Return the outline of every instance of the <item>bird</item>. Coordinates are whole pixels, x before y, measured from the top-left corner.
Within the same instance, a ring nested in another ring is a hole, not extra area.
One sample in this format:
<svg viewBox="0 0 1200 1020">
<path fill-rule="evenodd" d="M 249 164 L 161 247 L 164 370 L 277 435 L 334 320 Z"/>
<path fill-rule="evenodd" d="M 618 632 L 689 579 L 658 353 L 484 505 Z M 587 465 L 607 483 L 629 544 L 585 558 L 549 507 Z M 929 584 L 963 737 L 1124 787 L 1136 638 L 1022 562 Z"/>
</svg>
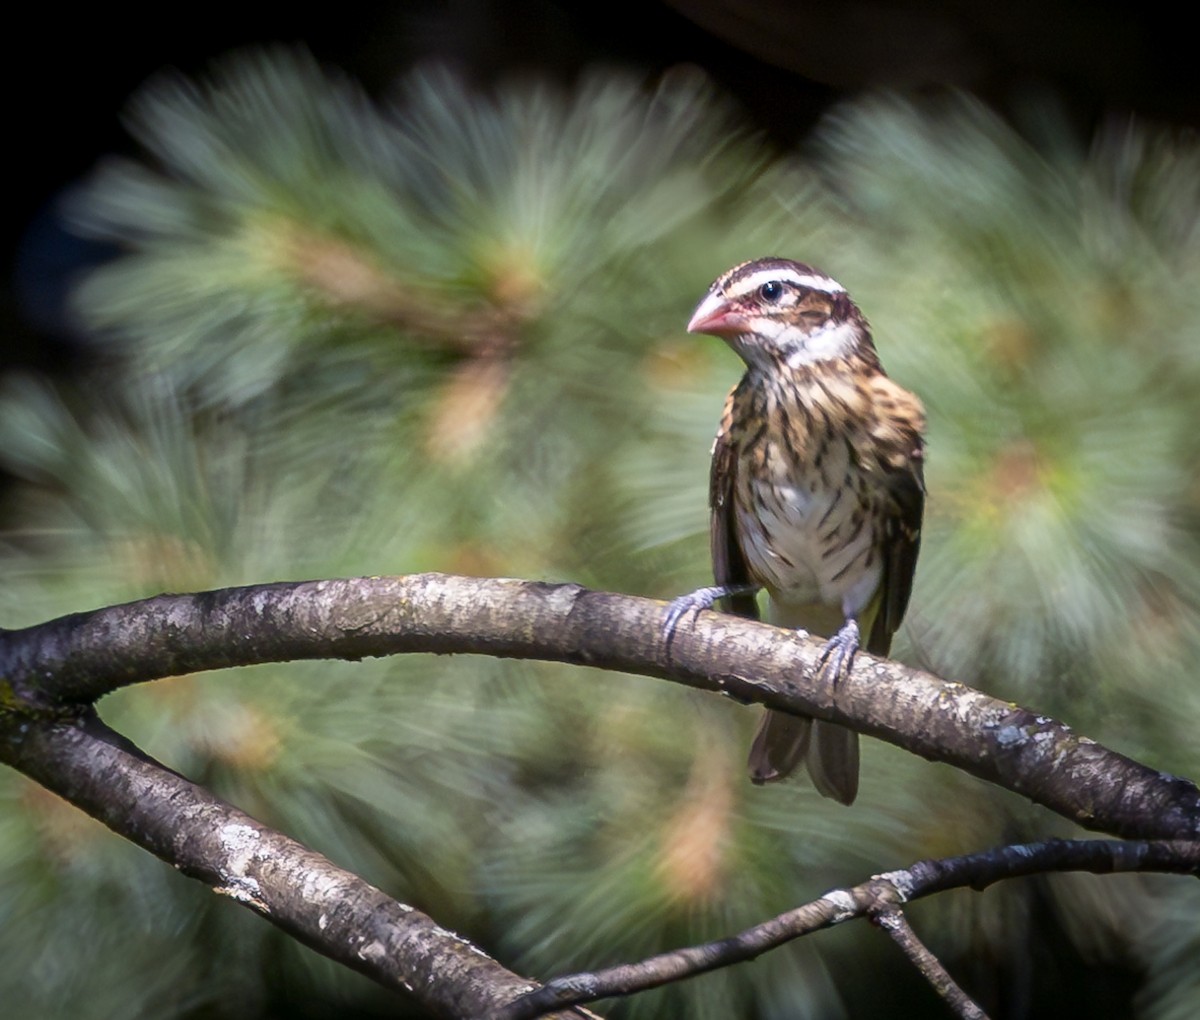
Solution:
<svg viewBox="0 0 1200 1020">
<path fill-rule="evenodd" d="M 733 613 L 758 619 L 757 592 L 767 590 L 770 623 L 827 637 L 817 669 L 831 669 L 834 685 L 849 672 L 859 647 L 885 658 L 909 603 L 919 549 L 924 503 L 925 412 L 920 399 L 885 375 L 866 318 L 841 284 L 813 266 L 778 256 L 740 263 L 716 279 L 696 308 L 686 330 L 723 338 L 745 363 L 745 374 L 728 395 L 712 450 L 709 497 L 711 553 L 715 584 L 671 601 L 662 623 L 668 645 L 682 619 L 724 600 Z M 826 721 L 766 709 L 752 742 L 747 767 L 755 784 L 781 781 L 804 763 L 818 792 L 848 806 L 856 799 L 859 779 L 859 734 Z"/>
</svg>

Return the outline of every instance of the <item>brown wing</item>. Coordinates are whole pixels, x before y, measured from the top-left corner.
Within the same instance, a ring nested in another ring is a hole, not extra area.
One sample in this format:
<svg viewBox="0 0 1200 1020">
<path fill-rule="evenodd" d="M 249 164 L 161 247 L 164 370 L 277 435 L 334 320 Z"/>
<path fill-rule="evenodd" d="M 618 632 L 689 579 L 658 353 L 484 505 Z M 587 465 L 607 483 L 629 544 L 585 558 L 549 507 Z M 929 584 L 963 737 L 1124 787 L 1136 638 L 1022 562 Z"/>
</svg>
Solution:
<svg viewBox="0 0 1200 1020">
<path fill-rule="evenodd" d="M 740 545 L 733 503 L 737 474 L 737 453 L 731 434 L 733 405 L 737 392 L 736 387 L 727 398 L 720 427 L 713 445 L 710 474 L 710 531 L 711 553 L 715 581 L 719 585 L 733 585 L 753 583 Z M 725 600 L 729 611 L 755 620 L 759 617 L 757 603 L 753 595 L 738 595 Z"/>
<path fill-rule="evenodd" d="M 910 598 L 919 548 L 925 496 L 923 476 L 924 448 L 919 429 L 923 427 L 923 414 L 916 398 L 906 394 L 912 400 L 911 411 L 915 412 L 897 431 L 901 441 L 881 463 L 885 474 L 892 505 L 885 527 L 881 551 L 883 568 L 879 607 L 865 647 L 874 655 L 888 656 L 893 635 L 900 625 Z"/>
</svg>

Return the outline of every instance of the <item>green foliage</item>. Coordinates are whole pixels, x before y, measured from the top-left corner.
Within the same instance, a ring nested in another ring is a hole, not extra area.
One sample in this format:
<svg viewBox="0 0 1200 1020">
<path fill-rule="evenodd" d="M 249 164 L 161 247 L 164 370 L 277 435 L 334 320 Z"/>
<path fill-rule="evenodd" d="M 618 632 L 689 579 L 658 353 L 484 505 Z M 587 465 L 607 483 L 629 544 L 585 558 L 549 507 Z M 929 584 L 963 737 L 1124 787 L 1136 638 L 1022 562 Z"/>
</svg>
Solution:
<svg viewBox="0 0 1200 1020">
<path fill-rule="evenodd" d="M 22 482 L 7 507 L 1 623 L 9 627 L 152 593 L 304 577 L 439 570 L 563 579 L 668 597 L 708 577 L 705 504 L 709 439 L 739 363 L 716 343 L 683 336 L 687 313 L 711 279 L 737 260 L 772 253 L 808 259 L 842 279 L 873 320 L 884 363 L 930 410 L 929 514 L 910 622 L 898 654 L 1064 718 L 1092 736 L 1164 768 L 1200 776 L 1200 699 L 1187 669 L 1197 648 L 1197 305 L 1191 284 L 1200 251 L 1200 146 L 1134 127 L 1104 135 L 1087 152 L 1049 118 L 1031 126 L 1035 146 L 964 97 L 921 106 L 886 98 L 846 107 L 821 126 L 804 161 L 777 158 L 744 133 L 704 82 L 678 74 L 651 95 L 614 75 L 597 74 L 568 94 L 533 84 L 479 96 L 441 72 L 413 76 L 386 107 L 295 52 L 230 59 L 203 85 L 167 77 L 149 87 L 129 115 L 147 160 L 106 165 L 73 204 L 76 224 L 125 252 L 84 280 L 75 297 L 108 366 L 75 391 L 16 376 L 0 392 L 0 457 Z M 860 801 L 848 812 L 799 785 L 755 790 L 741 775 L 752 712 L 649 680 L 481 658 L 410 657 L 382 662 L 289 664 L 169 680 L 105 699 L 104 717 L 164 761 L 535 975 L 604 964 L 728 933 L 841 885 L 914 860 L 1071 831 L 1064 822 L 949 770 L 868 741 Z M 233 905 L 212 898 L 15 776 L 0 777 L 0 954 L 0 997 L 42 1017 L 259 1015 L 264 960 L 307 995 L 368 1008 L 381 994 L 325 965 Z M 984 957 L 1018 974 L 1033 964 L 1031 902 L 1042 903 L 1083 956 L 1137 964 L 1148 976 L 1139 1005 L 1148 1018 L 1194 1013 L 1195 916 L 1172 903 L 1177 884 L 1056 879 L 945 898 L 916 916 L 951 968 Z M 823 1017 L 882 1010 L 874 991 L 846 979 L 879 938 L 866 925 L 791 946 L 755 964 L 613 1006 L 613 1015 Z M 873 986 L 934 1009 L 902 960 L 872 957 Z M 1118 898 L 1137 899 L 1143 927 L 1111 922 Z M 132 980 L 139 946 L 152 962 L 154 982 Z"/>
<path fill-rule="evenodd" d="M 959 103 L 923 113 L 881 102 L 829 126 L 824 136 L 826 156 L 869 231 L 857 233 L 853 262 L 868 263 L 870 237 L 889 236 L 914 255 L 905 261 L 902 286 L 876 261 L 880 302 L 868 304 L 897 348 L 885 355 L 894 372 L 918 386 L 930 409 L 930 518 L 917 598 L 918 628 L 929 627 L 923 651 L 941 669 L 1063 713 L 1071 705 L 1081 726 L 1073 677 L 1092 688 L 1096 671 L 1167 616 L 1177 617 L 1184 640 L 1198 591 L 1195 515 L 1195 432 L 1188 406 L 1200 386 L 1195 364 L 1190 277 L 1200 253 L 1194 238 L 1179 231 L 1164 245 L 1157 216 L 1147 216 L 1162 200 L 1116 184 L 1149 149 L 1136 135 L 1100 139 L 1092 156 L 1068 150 L 1043 160 L 976 107 Z M 1188 222 L 1200 218 L 1200 207 L 1191 185 L 1178 196 L 1177 217 Z M 1048 676 L 1065 674 L 1058 693 L 1039 691 Z M 1180 146 L 1169 158 L 1195 163 L 1198 154 Z M 904 189 L 905 201 L 886 200 L 888 184 Z"/>
</svg>

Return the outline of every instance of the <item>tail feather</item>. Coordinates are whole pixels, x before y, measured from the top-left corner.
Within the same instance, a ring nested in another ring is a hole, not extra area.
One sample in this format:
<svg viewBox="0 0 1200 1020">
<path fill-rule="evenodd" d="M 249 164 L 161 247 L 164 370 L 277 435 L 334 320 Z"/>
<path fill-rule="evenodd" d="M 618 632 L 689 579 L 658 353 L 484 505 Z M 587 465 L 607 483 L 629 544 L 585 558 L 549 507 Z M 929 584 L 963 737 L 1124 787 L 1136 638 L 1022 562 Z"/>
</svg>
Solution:
<svg viewBox="0 0 1200 1020">
<path fill-rule="evenodd" d="M 798 767 L 808 752 L 813 730 L 814 719 L 767 710 L 763 715 L 750 748 L 748 763 L 751 780 L 756 784 L 760 784 L 782 780 Z"/>
<path fill-rule="evenodd" d="M 856 731 L 822 721 L 768 710 L 763 716 L 750 748 L 748 766 L 751 780 L 757 784 L 779 781 L 787 777 L 801 764 L 805 764 L 819 793 L 846 805 L 852 804 L 857 794 L 859 771 L 859 740 Z"/>
<path fill-rule="evenodd" d="M 859 735 L 855 730 L 815 719 L 812 724 L 812 736 L 806 759 L 807 767 L 818 793 L 849 806 L 856 798 L 859 781 Z"/>
</svg>

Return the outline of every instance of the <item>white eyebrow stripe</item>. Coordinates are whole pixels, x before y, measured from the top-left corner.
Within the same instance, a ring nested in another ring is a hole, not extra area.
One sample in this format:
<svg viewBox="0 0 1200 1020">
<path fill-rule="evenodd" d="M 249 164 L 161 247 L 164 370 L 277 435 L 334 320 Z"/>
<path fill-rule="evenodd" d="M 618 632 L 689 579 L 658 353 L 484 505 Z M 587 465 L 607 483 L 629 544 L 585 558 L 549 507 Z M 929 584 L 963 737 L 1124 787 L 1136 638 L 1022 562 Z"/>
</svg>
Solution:
<svg viewBox="0 0 1200 1020">
<path fill-rule="evenodd" d="M 835 281 L 827 277 L 796 274 L 792 274 L 792 281 L 801 287 L 832 294 L 845 293 L 845 288 Z"/>
<path fill-rule="evenodd" d="M 774 281 L 786 282 L 802 288 L 833 294 L 846 292 L 841 285 L 828 277 L 799 273 L 787 267 L 763 268 L 737 282 L 736 292 L 738 296 L 756 291 L 762 284 Z"/>
</svg>

